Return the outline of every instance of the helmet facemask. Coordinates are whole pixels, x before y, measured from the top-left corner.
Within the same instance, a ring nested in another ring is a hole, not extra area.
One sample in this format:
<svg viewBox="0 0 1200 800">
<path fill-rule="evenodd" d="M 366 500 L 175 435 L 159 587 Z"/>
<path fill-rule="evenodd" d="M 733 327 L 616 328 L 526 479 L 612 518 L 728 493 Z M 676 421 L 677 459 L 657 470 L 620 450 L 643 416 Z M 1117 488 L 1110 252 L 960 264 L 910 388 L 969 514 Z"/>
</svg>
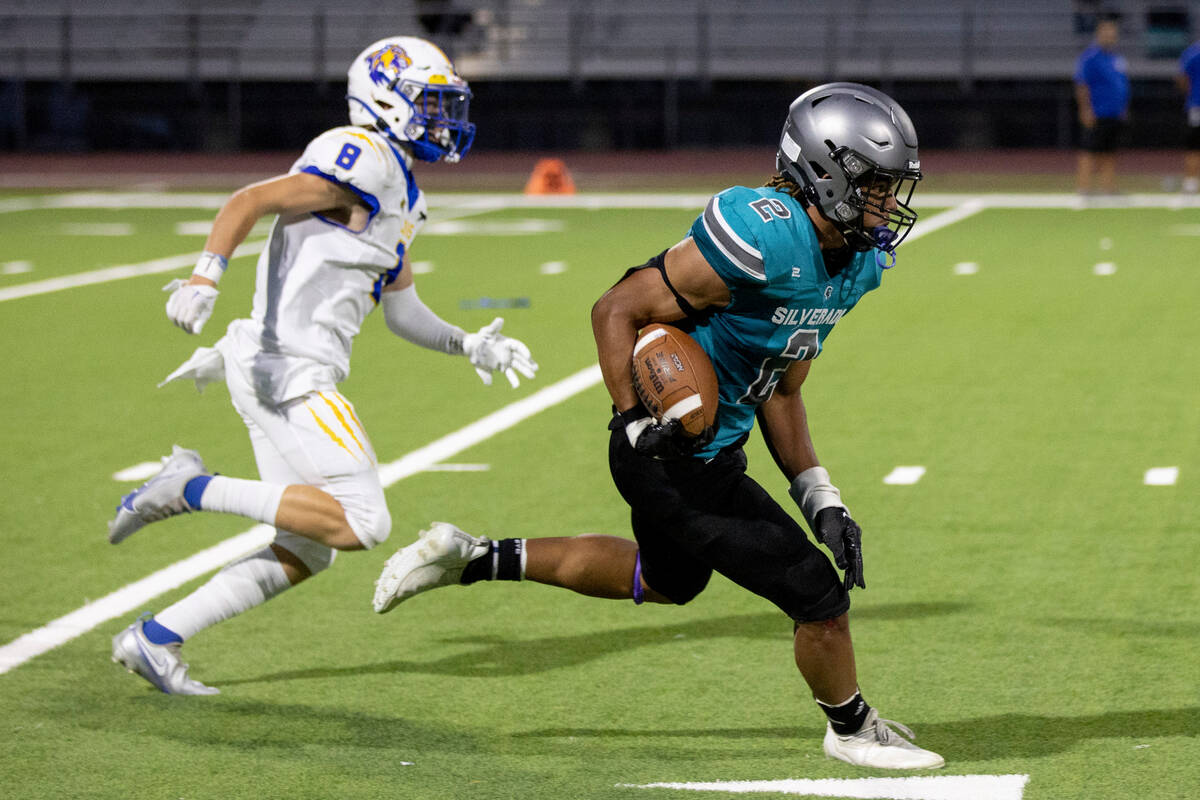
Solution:
<svg viewBox="0 0 1200 800">
<path fill-rule="evenodd" d="M 404 80 L 396 90 L 401 100 L 409 106 L 410 114 L 403 128 L 403 139 L 412 146 L 415 158 L 432 162 L 442 159 L 449 163 L 457 163 L 470 150 L 476 127 L 467 120 L 471 93 L 466 87 L 431 84 L 420 84 Z"/>
<path fill-rule="evenodd" d="M 841 147 L 830 153 L 830 157 L 844 172 L 852 190 L 837 210 L 838 219 L 834 221 L 850 244 L 859 250 L 877 248 L 886 255 L 879 263 L 887 269 L 895 264 L 895 250 L 910 232 L 917 219 L 917 214 L 910 206 L 911 199 L 921 175 L 919 170 L 900 171 L 883 169 L 865 157 L 846 147 Z"/>
</svg>

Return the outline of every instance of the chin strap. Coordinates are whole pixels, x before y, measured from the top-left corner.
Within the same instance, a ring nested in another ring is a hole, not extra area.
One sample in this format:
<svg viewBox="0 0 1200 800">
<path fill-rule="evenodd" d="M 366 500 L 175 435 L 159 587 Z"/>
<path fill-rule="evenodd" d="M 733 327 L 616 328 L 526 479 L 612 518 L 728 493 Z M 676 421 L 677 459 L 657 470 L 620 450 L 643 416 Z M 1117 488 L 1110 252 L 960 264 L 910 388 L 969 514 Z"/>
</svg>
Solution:
<svg viewBox="0 0 1200 800">
<path fill-rule="evenodd" d="M 895 266 L 896 262 L 895 245 L 896 233 L 885 225 L 878 225 L 871 232 L 871 237 L 873 244 L 876 249 L 875 258 L 877 265 L 883 269 L 889 269 Z"/>
<path fill-rule="evenodd" d="M 897 233 L 886 225 L 879 225 L 867 231 L 852 225 L 838 225 L 839 230 L 845 239 L 848 246 L 858 252 L 864 252 L 871 249 L 875 249 L 875 259 L 878 266 L 884 269 L 889 269 L 895 266 L 897 258 L 895 244 L 897 237 Z"/>
</svg>

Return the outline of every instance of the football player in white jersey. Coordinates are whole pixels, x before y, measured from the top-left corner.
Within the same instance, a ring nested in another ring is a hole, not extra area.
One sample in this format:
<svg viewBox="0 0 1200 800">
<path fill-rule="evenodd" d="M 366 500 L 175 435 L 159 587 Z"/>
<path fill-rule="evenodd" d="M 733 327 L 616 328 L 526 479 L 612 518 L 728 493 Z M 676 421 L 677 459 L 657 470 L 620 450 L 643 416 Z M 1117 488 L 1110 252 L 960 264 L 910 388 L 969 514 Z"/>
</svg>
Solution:
<svg viewBox="0 0 1200 800">
<path fill-rule="evenodd" d="M 426 202 L 411 173 L 412 160 L 458 162 L 470 149 L 475 127 L 468 120 L 469 89 L 442 50 L 422 39 L 398 35 L 371 44 L 354 61 L 347 76 L 350 124 L 316 136 L 287 174 L 241 188 L 221 207 L 191 279 L 170 282 L 167 317 L 190 334 L 199 334 L 210 317 L 227 261 L 260 217 L 276 215 L 269 240 L 259 259 L 251 318 L 235 320 L 214 347 L 202 347 L 164 382 L 190 377 L 199 386 L 224 378 L 233 404 L 248 428 L 261 480 L 246 480 L 211 474 L 197 453 L 176 446 L 158 475 L 120 501 L 108 535 L 115 545 L 148 523 L 184 512 L 213 511 L 238 514 L 276 527 L 272 544 L 228 565 L 196 591 L 152 617 L 142 617 L 113 638 L 113 659 L 169 694 L 211 694 L 219 691 L 190 678 L 180 655 L 180 644 L 199 631 L 258 605 L 330 566 L 338 550 L 370 549 L 388 537 L 391 521 L 372 448 L 353 405 L 335 388 L 348 375 L 351 345 L 366 315 L 379 305 L 392 332 L 420 346 L 466 357 L 487 385 L 498 370 L 516 387 L 521 375 L 532 379 L 537 367 L 524 343 L 500 334 L 501 318 L 472 334 L 444 321 L 421 302 L 414 287 L 407 250 L 426 218 Z"/>
</svg>

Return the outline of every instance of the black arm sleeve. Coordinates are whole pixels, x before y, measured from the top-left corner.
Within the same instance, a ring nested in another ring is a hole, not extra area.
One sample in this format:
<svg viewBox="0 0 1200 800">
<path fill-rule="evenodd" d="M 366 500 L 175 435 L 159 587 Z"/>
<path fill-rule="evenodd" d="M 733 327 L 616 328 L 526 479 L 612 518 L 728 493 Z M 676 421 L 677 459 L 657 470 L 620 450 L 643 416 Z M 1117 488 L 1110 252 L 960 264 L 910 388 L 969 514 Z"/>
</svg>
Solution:
<svg viewBox="0 0 1200 800">
<path fill-rule="evenodd" d="M 648 268 L 657 269 L 664 283 L 674 297 L 681 311 L 686 315 L 688 325 L 679 325 L 680 328 L 685 330 L 707 318 L 711 312 L 697 310 L 682 296 L 670 282 L 665 269 L 665 257 L 666 249 L 643 264 L 627 269 L 618 282 L 622 281 L 639 270 Z"/>
</svg>

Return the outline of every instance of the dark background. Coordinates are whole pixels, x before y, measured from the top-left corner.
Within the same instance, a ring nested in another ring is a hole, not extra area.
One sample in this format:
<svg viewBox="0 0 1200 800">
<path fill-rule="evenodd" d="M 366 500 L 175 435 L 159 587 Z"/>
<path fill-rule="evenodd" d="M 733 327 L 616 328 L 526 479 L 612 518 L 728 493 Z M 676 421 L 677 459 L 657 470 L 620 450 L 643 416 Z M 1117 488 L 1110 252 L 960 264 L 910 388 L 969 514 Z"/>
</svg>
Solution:
<svg viewBox="0 0 1200 800">
<path fill-rule="evenodd" d="M 1182 95 L 1174 83 L 1180 54 L 1200 27 L 1200 0 L 911 0 L 901 3 L 872 0 L 656 0 L 339 0 L 297 0 L 282 6 L 258 0 L 159 0 L 147 6 L 128 0 L 0 0 L 0 150 L 12 153 L 143 151 L 220 153 L 297 150 L 319 131 L 347 123 L 344 72 L 354 53 L 383 34 L 401 31 L 431 38 L 455 58 L 475 94 L 471 109 L 479 151 L 583 150 L 588 151 L 736 147 L 777 137 L 786 105 L 803 90 L 827 80 L 855 80 L 877 86 L 897 98 L 913 119 L 926 149 L 1072 148 L 1080 139 L 1071 78 L 1076 56 L 1090 43 L 1096 19 L 1116 16 L 1122 28 L 1119 52 L 1128 58 L 1133 94 L 1126 146 L 1170 149 L 1183 144 Z"/>
</svg>

